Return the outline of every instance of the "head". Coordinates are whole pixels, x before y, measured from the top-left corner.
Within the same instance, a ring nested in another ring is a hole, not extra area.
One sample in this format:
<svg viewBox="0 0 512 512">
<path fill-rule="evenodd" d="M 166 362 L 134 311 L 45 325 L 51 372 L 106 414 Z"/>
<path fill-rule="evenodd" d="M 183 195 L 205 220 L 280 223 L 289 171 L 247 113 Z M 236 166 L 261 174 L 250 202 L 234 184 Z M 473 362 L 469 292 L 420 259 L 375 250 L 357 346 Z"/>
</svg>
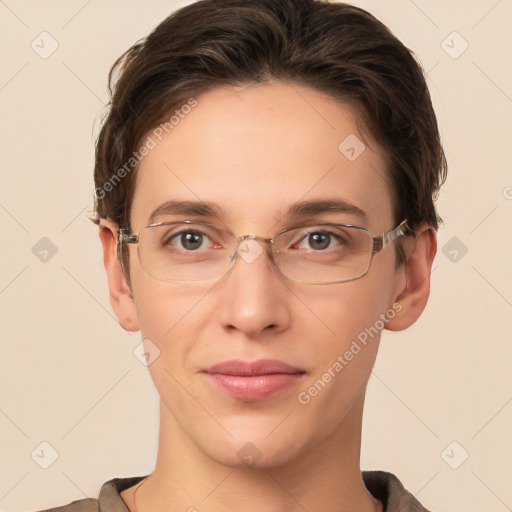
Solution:
<svg viewBox="0 0 512 512">
<path fill-rule="evenodd" d="M 241 463 L 236 453 L 249 442 L 259 449 L 262 465 L 281 464 L 325 440 L 344 425 L 362 402 L 382 329 L 405 330 L 421 315 L 429 294 L 429 273 L 436 250 L 436 231 L 441 220 L 434 204 L 445 177 L 446 163 L 424 74 L 413 54 L 380 22 L 367 12 L 351 5 L 310 0 L 203 0 L 176 11 L 116 61 L 110 73 L 112 99 L 97 141 L 95 166 L 96 210 L 113 308 L 123 328 L 141 333 L 160 354 L 148 367 L 169 416 L 205 454 L 232 466 Z M 194 220 L 221 223 L 237 236 L 252 234 L 272 239 L 279 231 L 309 222 L 355 223 L 380 236 L 407 219 L 406 232 L 373 257 L 370 270 L 358 280 L 322 285 L 292 281 L 280 274 L 264 250 L 251 264 L 239 259 L 227 274 L 215 282 L 166 282 L 150 276 L 140 264 L 136 245 L 118 244 L 118 230 L 136 234 L 147 225 L 156 209 L 169 200 L 181 202 L 193 201 L 223 209 L 221 218 L 165 213 L 157 221 Z M 232 359 L 251 361 L 263 358 L 280 360 L 302 370 L 300 382 L 262 401 L 243 400 L 224 394 L 210 383 L 203 370 L 219 362 Z M 311 210 L 306 217 L 290 215 L 288 211 L 295 203 L 314 199 L 343 200 L 365 213 Z M 296 412 L 269 434 L 292 407 Z"/>
</svg>

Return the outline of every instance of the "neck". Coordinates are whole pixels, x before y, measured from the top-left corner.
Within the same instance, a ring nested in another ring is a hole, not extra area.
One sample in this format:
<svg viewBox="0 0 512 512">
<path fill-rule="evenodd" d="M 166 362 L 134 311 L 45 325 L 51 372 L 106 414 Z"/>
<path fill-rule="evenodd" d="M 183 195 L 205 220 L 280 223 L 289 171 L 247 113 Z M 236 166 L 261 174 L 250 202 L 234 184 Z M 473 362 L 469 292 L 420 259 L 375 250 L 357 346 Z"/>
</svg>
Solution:
<svg viewBox="0 0 512 512">
<path fill-rule="evenodd" d="M 362 413 L 364 400 L 364 395 L 358 398 L 340 424 L 324 439 L 313 446 L 307 447 L 295 457 L 277 465 L 268 464 L 243 467 L 223 464 L 198 449 L 198 444 L 190 439 L 175 421 L 172 415 L 161 401 L 160 408 L 160 429 L 159 446 L 155 468 L 137 494 L 137 507 L 140 512 L 169 512 L 181 510 L 214 510 L 218 512 L 226 512 L 234 510 L 280 512 L 284 510 L 292 512 L 301 512 L 305 510 L 374 512 L 382 510 L 382 504 L 371 495 L 364 485 L 359 467 Z"/>
</svg>

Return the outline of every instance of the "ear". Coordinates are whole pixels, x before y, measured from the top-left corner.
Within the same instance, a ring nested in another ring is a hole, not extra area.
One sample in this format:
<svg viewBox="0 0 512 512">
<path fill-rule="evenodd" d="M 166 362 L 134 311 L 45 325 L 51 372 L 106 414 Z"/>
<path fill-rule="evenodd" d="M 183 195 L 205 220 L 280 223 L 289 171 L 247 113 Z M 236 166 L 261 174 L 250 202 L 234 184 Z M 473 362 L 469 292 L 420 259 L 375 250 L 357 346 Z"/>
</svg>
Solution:
<svg viewBox="0 0 512 512">
<path fill-rule="evenodd" d="M 407 262 L 396 271 L 402 274 L 402 278 L 398 280 L 401 284 L 395 302 L 401 305 L 401 308 L 395 316 L 386 323 L 386 329 L 393 331 L 399 331 L 407 328 L 417 321 L 426 306 L 430 291 L 430 276 L 432 269 L 432 265 L 437 249 L 437 234 L 433 226 L 423 225 L 416 231 L 417 235 L 406 240 L 404 244 L 404 249 L 407 256 Z"/>
<path fill-rule="evenodd" d="M 111 305 L 118 319 L 120 324 L 125 330 L 133 332 L 139 330 L 138 320 L 135 305 L 131 291 L 128 286 L 119 261 L 117 257 L 117 226 L 113 223 L 102 220 L 99 226 L 99 234 L 103 249 L 103 254 L 104 264 L 107 275 Z"/>
</svg>

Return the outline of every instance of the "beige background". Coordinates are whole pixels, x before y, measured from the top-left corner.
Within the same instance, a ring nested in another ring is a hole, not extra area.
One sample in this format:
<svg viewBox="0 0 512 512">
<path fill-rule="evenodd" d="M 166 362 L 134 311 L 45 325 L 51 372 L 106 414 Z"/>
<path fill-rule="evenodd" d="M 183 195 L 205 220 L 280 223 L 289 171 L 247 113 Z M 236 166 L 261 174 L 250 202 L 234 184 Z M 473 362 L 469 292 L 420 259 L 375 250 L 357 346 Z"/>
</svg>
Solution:
<svg viewBox="0 0 512 512">
<path fill-rule="evenodd" d="M 145 474 L 153 468 L 157 442 L 157 395 L 146 369 L 133 354 L 141 335 L 123 332 L 110 308 L 96 227 L 86 218 L 93 205 L 93 144 L 106 98 L 106 75 L 116 57 L 182 3 L 170 1 L 74 0 L 70 1 L 0 0 L 1 65 L 0 69 L 1 149 L 0 226 L 1 240 L 0 299 L 2 326 L 0 373 L 0 510 L 25 511 L 59 505 L 88 496 L 96 497 L 102 483 L 110 478 Z M 422 319 L 405 333 L 385 333 L 378 361 L 370 381 L 363 436 L 362 467 L 394 471 L 423 504 L 436 511 L 500 512 L 512 509 L 511 465 L 512 381 L 511 377 L 512 335 L 512 69 L 512 2 L 508 0 L 369 0 L 355 2 L 380 18 L 419 56 L 428 74 L 449 163 L 449 178 L 438 205 L 446 223 L 439 232 L 439 251 L 434 264 L 431 299 Z M 33 252 L 44 236 L 58 249 L 43 263 Z M 51 49 L 50 36 L 38 36 L 45 30 L 59 43 L 56 51 L 45 60 L 30 47 L 33 40 L 39 52 Z M 39 465 L 51 462 L 51 448 L 40 443 L 48 442 L 59 456 L 46 470 Z"/>
</svg>

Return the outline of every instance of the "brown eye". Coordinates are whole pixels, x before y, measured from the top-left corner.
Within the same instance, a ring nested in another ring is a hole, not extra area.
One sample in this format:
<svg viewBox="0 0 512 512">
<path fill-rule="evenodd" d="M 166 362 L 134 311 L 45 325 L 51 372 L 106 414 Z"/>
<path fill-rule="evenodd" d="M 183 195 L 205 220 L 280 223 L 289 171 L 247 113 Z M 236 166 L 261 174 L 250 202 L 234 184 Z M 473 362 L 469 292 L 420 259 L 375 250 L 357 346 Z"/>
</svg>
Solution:
<svg viewBox="0 0 512 512">
<path fill-rule="evenodd" d="M 181 250 L 190 251 L 195 251 L 202 248 L 203 242 L 205 243 L 209 238 L 206 234 L 200 231 L 188 229 L 173 234 L 164 238 L 162 245 L 167 246 L 171 246 Z"/>
<path fill-rule="evenodd" d="M 308 233 L 296 244 L 298 249 L 303 249 L 317 251 L 322 251 L 329 248 L 338 247 L 344 243 L 343 238 L 333 232 L 322 230 L 312 231 Z"/>
</svg>

